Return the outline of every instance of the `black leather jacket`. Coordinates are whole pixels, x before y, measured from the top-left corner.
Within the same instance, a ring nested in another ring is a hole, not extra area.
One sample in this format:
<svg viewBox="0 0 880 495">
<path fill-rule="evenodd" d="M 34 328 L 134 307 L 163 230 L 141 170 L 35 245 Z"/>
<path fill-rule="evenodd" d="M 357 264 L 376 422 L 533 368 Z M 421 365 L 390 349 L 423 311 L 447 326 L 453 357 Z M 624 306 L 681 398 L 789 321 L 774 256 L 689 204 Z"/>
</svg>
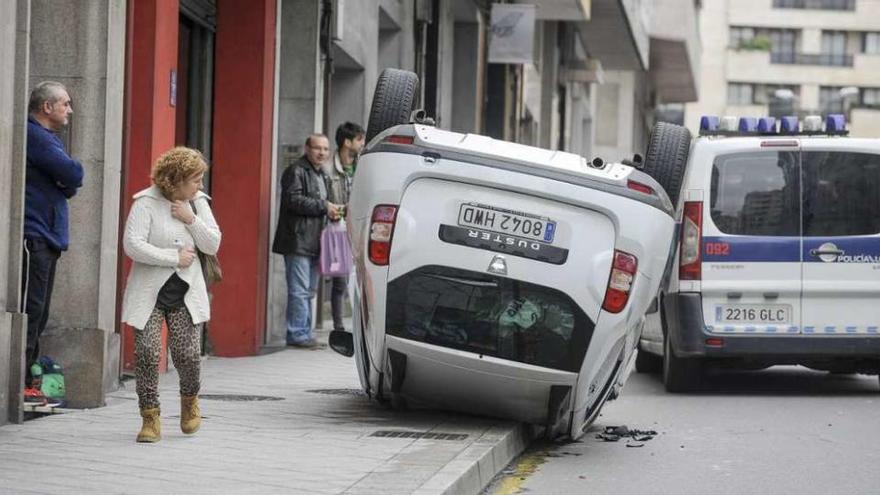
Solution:
<svg viewBox="0 0 880 495">
<path fill-rule="evenodd" d="M 277 228 L 272 248 L 273 253 L 315 256 L 320 255 L 320 236 L 327 219 L 326 197 L 327 181 L 323 170 L 316 171 L 304 155 L 284 170 L 281 181 L 281 206 Z M 324 183 L 323 192 L 319 180 Z"/>
</svg>

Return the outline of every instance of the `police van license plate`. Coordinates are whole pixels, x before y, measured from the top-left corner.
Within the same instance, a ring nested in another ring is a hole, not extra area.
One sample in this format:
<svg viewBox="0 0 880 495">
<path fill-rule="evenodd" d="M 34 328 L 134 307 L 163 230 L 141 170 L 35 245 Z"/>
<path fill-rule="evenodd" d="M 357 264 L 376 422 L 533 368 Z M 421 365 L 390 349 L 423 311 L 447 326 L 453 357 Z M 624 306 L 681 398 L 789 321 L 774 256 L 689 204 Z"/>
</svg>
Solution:
<svg viewBox="0 0 880 495">
<path fill-rule="evenodd" d="M 465 227 L 470 227 L 542 242 L 552 244 L 556 229 L 556 222 L 545 217 L 483 205 L 471 203 L 465 203 L 460 206 L 458 225 Z"/>
<path fill-rule="evenodd" d="M 720 305 L 716 306 L 716 322 L 721 323 L 750 324 L 780 324 L 790 322 L 791 316 L 791 306 L 784 304 L 731 304 L 729 305 Z"/>
</svg>

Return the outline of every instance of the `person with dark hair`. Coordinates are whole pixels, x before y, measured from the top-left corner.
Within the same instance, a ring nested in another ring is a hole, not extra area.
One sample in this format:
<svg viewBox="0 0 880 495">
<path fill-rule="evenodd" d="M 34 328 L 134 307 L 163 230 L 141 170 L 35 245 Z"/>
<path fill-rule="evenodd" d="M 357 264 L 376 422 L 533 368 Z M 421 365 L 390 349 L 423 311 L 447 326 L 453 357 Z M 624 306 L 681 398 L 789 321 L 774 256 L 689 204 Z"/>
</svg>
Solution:
<svg viewBox="0 0 880 495">
<path fill-rule="evenodd" d="M 357 159 L 365 144 L 365 131 L 360 125 L 350 122 L 345 122 L 338 127 L 335 134 L 337 149 L 332 164 L 329 168 L 328 174 L 330 185 L 330 199 L 333 203 L 345 206 L 348 202 Z M 343 298 L 347 288 L 347 277 L 332 277 L 331 305 L 334 330 L 344 330 L 343 317 Z"/>
<path fill-rule="evenodd" d="M 38 84 L 31 92 L 28 106 L 26 160 L 24 237 L 23 248 L 22 289 L 25 299 L 25 312 L 28 316 L 26 350 L 25 402 L 45 402 L 45 398 L 34 382 L 31 369 L 39 357 L 39 339 L 47 324 L 57 262 L 62 252 L 68 250 L 69 242 L 68 199 L 74 196 L 82 185 L 84 170 L 81 164 L 70 157 L 57 133 L 67 126 L 73 110 L 70 97 L 65 87 L 57 82 L 45 81 Z"/>
<path fill-rule="evenodd" d="M 286 339 L 288 345 L 311 348 L 317 345 L 313 336 L 311 299 L 316 295 L 319 275 L 320 238 L 326 219 L 335 220 L 340 219 L 340 205 L 328 200 L 328 186 L 323 166 L 329 157 L 329 140 L 323 134 L 311 134 L 305 142 L 306 154 L 286 168 L 281 177 L 281 207 L 272 252 L 284 255 L 288 293 L 286 315 Z"/>
</svg>

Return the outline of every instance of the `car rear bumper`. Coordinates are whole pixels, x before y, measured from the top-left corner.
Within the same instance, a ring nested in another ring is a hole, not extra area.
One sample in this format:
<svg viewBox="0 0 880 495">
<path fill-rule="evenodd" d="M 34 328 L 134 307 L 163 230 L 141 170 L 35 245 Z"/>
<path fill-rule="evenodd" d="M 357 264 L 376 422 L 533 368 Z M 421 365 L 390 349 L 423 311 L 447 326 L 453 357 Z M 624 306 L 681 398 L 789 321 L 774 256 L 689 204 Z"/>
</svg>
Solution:
<svg viewBox="0 0 880 495">
<path fill-rule="evenodd" d="M 664 303 L 668 333 L 677 354 L 684 357 L 729 358 L 755 358 L 778 364 L 795 363 L 819 359 L 850 358 L 880 358 L 880 336 L 850 335 L 823 336 L 819 335 L 723 335 L 709 333 L 704 323 L 702 308 L 702 296 L 698 293 L 672 293 L 665 296 Z M 705 342 L 710 338 L 722 340 L 720 345 L 710 345 Z"/>
</svg>

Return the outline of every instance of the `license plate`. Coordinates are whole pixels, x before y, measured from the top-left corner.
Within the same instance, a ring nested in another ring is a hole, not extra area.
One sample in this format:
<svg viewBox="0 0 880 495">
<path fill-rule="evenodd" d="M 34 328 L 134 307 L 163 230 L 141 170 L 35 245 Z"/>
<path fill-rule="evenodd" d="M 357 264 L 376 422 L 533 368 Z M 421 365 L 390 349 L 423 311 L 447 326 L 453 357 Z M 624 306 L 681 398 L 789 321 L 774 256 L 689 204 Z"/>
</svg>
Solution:
<svg viewBox="0 0 880 495">
<path fill-rule="evenodd" d="M 480 229 L 542 242 L 552 244 L 556 229 L 556 222 L 545 217 L 488 206 L 469 203 L 461 204 L 458 221 L 460 226 Z"/>
<path fill-rule="evenodd" d="M 721 323 L 752 324 L 778 324 L 789 323 L 791 318 L 791 306 L 782 304 L 731 304 L 716 306 L 716 322 Z"/>
</svg>

